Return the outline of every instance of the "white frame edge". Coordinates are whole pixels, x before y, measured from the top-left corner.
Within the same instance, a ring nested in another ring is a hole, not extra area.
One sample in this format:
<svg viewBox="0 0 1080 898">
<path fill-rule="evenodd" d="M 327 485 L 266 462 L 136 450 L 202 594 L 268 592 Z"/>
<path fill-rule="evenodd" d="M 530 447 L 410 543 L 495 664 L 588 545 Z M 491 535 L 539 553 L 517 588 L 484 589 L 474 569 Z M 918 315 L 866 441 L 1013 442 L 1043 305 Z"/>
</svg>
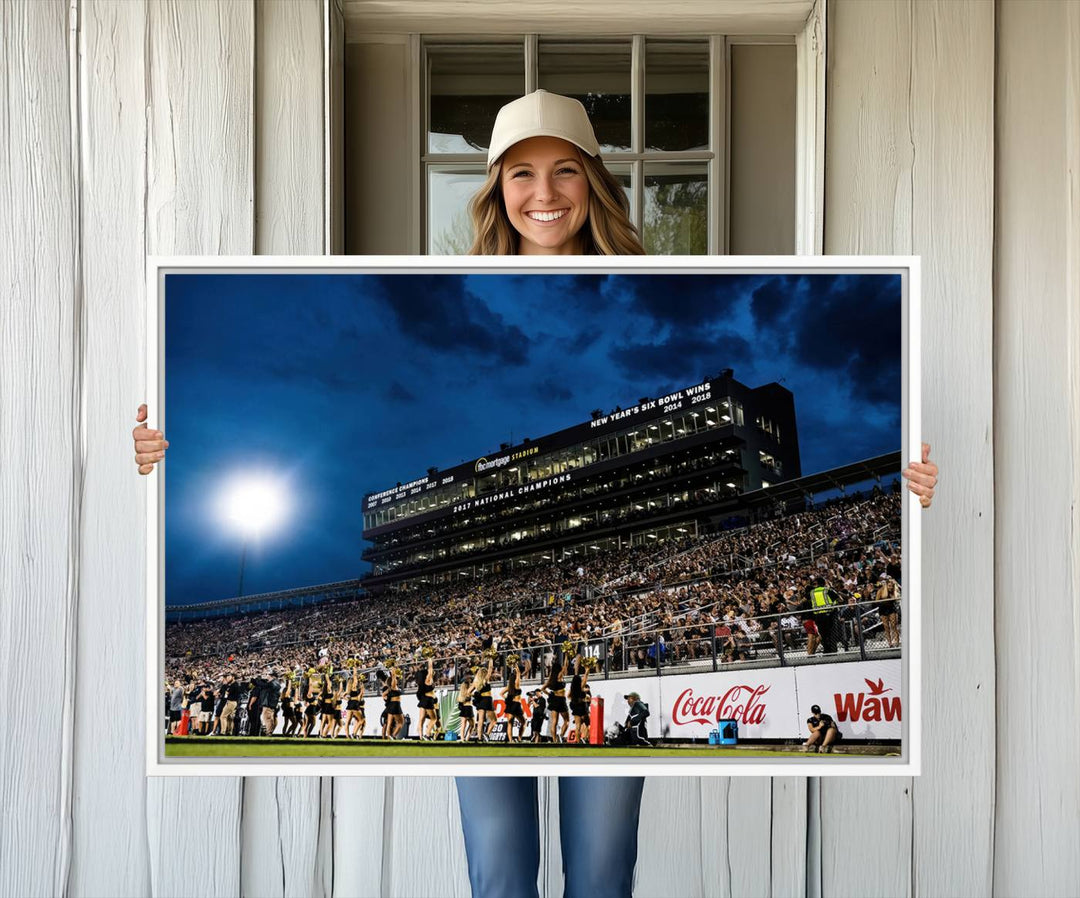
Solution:
<svg viewBox="0 0 1080 898">
<path fill-rule="evenodd" d="M 147 776 L 707 776 L 918 776 L 921 772 L 921 506 L 916 495 L 904 489 L 903 549 L 907 650 L 901 655 L 905 684 L 902 759 L 884 762 L 871 758 L 825 764 L 800 762 L 746 763 L 735 760 L 721 763 L 649 759 L 584 764 L 553 759 L 522 762 L 477 759 L 471 763 L 403 760 L 374 763 L 346 759 L 336 762 L 266 764 L 246 759 L 226 763 L 165 761 L 158 754 L 164 743 L 159 728 L 150 723 L 159 719 L 163 621 L 161 596 L 164 588 L 162 564 L 164 484 L 159 471 L 147 490 L 146 641 L 146 716 Z M 620 269 L 620 273 L 713 269 L 731 270 L 906 269 L 903 326 L 902 443 L 909 459 L 921 458 L 920 258 L 915 256 L 616 256 L 550 257 L 374 256 L 148 256 L 146 271 L 147 305 L 147 393 L 158 412 L 157 426 L 147 417 L 147 427 L 164 430 L 162 292 L 163 269 L 331 271 L 347 269 L 389 274 L 421 268 L 437 272 L 514 270 L 525 273 L 565 270 Z"/>
</svg>

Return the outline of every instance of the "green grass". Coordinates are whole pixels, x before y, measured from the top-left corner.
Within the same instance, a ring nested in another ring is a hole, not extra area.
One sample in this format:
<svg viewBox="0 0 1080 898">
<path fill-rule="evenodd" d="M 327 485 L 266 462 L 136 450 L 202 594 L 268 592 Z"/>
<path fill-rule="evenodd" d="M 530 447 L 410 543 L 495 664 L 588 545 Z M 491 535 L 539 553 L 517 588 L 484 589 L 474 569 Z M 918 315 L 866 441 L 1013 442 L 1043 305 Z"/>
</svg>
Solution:
<svg viewBox="0 0 1080 898">
<path fill-rule="evenodd" d="M 189 738 L 166 738 L 165 757 L 307 758 L 354 757 L 393 759 L 427 757 L 452 758 L 501 757 L 572 757 L 590 759 L 626 756 L 675 758 L 690 757 L 727 758 L 841 758 L 854 755 L 882 755 L 880 748 L 855 751 L 850 745 L 838 754 L 810 754 L 784 747 L 772 748 L 765 746 L 724 748 L 695 745 L 675 745 L 645 749 L 544 744 L 528 746 L 489 744 L 467 746 L 455 743 L 407 743 L 368 739 L 360 743 L 344 740 L 331 741 L 287 739 Z"/>
</svg>

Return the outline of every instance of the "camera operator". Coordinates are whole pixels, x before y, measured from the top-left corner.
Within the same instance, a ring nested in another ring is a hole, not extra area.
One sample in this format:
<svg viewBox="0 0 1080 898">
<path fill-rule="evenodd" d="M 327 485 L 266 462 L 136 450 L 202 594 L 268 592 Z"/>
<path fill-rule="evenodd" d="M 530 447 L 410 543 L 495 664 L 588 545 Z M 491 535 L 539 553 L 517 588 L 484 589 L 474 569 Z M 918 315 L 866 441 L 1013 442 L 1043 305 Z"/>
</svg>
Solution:
<svg viewBox="0 0 1080 898">
<path fill-rule="evenodd" d="M 618 735 L 614 740 L 614 744 L 638 746 L 651 746 L 651 742 L 648 740 L 646 722 L 650 712 L 638 693 L 632 692 L 626 695 L 629 711 L 625 722 L 621 727 Z"/>
<path fill-rule="evenodd" d="M 816 752 L 823 748 L 825 752 L 831 752 L 833 744 L 843 738 L 835 721 L 829 714 L 822 712 L 820 706 L 815 704 L 811 708 L 812 716 L 806 720 L 810 735 L 804 745 L 805 750 Z"/>
</svg>

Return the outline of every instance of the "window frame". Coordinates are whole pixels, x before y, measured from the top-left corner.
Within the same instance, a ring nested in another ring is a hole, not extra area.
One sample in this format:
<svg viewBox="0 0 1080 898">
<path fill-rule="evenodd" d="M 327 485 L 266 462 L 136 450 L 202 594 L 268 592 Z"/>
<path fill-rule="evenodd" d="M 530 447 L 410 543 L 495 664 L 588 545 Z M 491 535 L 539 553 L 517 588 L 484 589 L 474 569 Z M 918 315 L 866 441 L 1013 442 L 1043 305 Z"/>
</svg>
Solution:
<svg viewBox="0 0 1080 898">
<path fill-rule="evenodd" d="M 643 220 L 645 165 L 650 162 L 695 162 L 706 164 L 708 201 L 707 255 L 729 254 L 730 88 L 731 46 L 750 44 L 793 45 L 796 49 L 796 255 L 822 253 L 822 219 L 824 172 L 824 3 L 819 1 L 799 34 L 743 35 L 713 34 L 706 37 L 709 66 L 709 150 L 644 152 L 645 58 L 647 41 L 668 42 L 703 39 L 697 34 L 635 33 L 631 37 L 631 151 L 605 154 L 605 162 L 631 165 L 632 220 L 641 229 Z M 538 83 L 539 43 L 542 38 L 586 45 L 609 40 L 626 40 L 627 34 L 564 34 L 554 30 L 528 33 L 458 34 L 434 33 L 410 35 L 414 90 L 410 153 L 416 202 L 411 205 L 410 239 L 414 253 L 431 255 L 429 221 L 429 167 L 443 165 L 467 167 L 484 161 L 482 154 L 436 154 L 428 152 L 429 114 L 429 51 L 438 46 L 522 42 L 526 93 L 536 89 Z"/>
</svg>

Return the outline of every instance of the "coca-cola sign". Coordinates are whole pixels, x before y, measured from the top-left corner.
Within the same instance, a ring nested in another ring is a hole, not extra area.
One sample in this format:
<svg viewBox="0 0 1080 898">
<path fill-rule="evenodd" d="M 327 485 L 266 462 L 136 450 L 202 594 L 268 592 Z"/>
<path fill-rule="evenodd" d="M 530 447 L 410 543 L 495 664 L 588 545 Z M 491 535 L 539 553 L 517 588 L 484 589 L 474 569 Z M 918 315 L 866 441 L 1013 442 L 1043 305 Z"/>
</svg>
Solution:
<svg viewBox="0 0 1080 898">
<path fill-rule="evenodd" d="M 708 724 L 723 719 L 734 719 L 745 725 L 761 725 L 766 717 L 766 705 L 763 698 L 771 686 L 738 684 L 730 687 L 723 694 L 696 694 L 692 687 L 684 689 L 677 697 L 672 707 L 671 715 L 672 723 L 682 725 L 693 723 Z"/>
</svg>

